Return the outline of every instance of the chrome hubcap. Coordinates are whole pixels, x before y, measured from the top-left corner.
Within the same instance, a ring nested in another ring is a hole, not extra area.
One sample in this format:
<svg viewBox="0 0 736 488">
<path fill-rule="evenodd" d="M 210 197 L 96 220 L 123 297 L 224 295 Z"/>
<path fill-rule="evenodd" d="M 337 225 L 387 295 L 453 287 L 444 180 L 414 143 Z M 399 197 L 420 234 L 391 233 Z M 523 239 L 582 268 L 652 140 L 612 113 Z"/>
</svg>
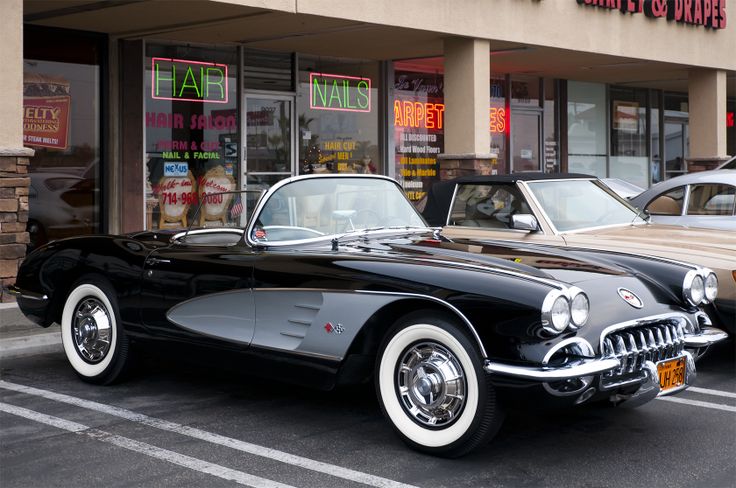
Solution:
<svg viewBox="0 0 736 488">
<path fill-rule="evenodd" d="M 398 365 L 397 378 L 398 393 L 403 408 L 413 419 L 422 425 L 433 427 L 444 427 L 453 422 L 461 412 L 465 403 L 467 386 L 463 370 L 457 358 L 448 349 L 437 343 L 431 342 L 423 342 L 410 347 L 403 355 Z"/>
<path fill-rule="evenodd" d="M 72 337 L 78 352 L 83 359 L 92 363 L 101 362 L 109 351 L 112 335 L 111 321 L 108 311 L 100 301 L 94 298 L 86 298 L 79 304 L 74 313 L 72 327 Z"/>
</svg>

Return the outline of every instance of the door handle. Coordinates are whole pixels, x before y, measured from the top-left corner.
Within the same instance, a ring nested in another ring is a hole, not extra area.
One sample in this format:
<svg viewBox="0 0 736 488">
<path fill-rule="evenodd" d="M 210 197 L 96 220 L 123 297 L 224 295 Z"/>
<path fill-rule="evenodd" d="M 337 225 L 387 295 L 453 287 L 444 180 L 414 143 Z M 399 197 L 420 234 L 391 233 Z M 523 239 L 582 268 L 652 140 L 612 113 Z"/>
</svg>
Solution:
<svg viewBox="0 0 736 488">
<path fill-rule="evenodd" d="M 146 265 L 152 266 L 158 264 L 166 264 L 172 262 L 168 259 L 165 259 L 153 257 L 150 257 L 145 260 Z"/>
</svg>

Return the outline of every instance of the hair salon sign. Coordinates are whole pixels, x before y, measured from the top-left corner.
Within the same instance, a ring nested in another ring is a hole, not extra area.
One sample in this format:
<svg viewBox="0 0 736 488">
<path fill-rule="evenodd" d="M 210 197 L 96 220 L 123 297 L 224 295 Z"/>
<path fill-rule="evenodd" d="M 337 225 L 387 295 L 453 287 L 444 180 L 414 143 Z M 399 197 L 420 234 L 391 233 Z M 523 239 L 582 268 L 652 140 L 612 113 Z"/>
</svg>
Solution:
<svg viewBox="0 0 736 488">
<path fill-rule="evenodd" d="M 619 10 L 623 13 L 643 13 L 650 18 L 665 18 L 670 21 L 686 24 L 699 25 L 714 29 L 723 29 L 727 26 L 726 5 L 727 0 L 576 0 L 578 4 L 612 10 Z"/>
</svg>

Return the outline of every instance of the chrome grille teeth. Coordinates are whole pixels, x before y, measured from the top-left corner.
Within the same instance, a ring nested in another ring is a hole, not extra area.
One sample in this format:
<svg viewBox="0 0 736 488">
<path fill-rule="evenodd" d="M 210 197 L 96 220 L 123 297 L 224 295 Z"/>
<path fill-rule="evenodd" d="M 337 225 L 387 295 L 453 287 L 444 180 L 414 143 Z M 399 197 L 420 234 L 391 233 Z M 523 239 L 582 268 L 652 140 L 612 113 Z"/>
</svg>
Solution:
<svg viewBox="0 0 736 488">
<path fill-rule="evenodd" d="M 650 361 L 655 363 L 680 356 L 684 349 L 685 327 L 683 323 L 677 322 L 656 323 L 627 330 L 621 330 L 614 332 L 603 338 L 601 351 L 605 357 L 614 357 L 620 361 L 620 367 L 602 375 L 606 381 L 617 381 L 617 376 L 624 376 L 641 371 L 646 361 Z"/>
<path fill-rule="evenodd" d="M 639 360 L 638 353 L 639 353 L 634 337 L 632 333 L 627 333 L 628 342 L 628 346 L 627 355 L 631 356 L 627 372 L 632 373 L 639 365 Z"/>
</svg>

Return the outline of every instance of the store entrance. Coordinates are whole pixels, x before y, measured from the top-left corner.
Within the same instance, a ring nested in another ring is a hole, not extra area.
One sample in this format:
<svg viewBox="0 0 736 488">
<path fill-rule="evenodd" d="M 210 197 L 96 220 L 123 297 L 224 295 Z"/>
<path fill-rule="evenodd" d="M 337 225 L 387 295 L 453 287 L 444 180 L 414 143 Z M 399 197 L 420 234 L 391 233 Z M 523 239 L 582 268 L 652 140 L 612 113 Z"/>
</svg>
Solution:
<svg viewBox="0 0 736 488">
<path fill-rule="evenodd" d="M 665 119 L 665 131 L 664 154 L 665 170 L 664 179 L 668 179 L 682 174 L 687 173 L 686 159 L 689 155 L 689 125 L 687 119 Z"/>
<path fill-rule="evenodd" d="M 293 95 L 246 94 L 244 101 L 245 107 L 242 113 L 245 113 L 244 136 L 245 143 L 244 152 L 242 188 L 252 190 L 265 189 L 282 179 L 292 176 L 295 170 L 294 115 L 295 100 Z"/>
<path fill-rule="evenodd" d="M 540 156 L 541 138 L 541 112 L 535 111 L 525 111 L 517 110 L 512 113 L 511 122 L 511 172 L 531 172 L 541 171 L 541 160 Z"/>
</svg>

